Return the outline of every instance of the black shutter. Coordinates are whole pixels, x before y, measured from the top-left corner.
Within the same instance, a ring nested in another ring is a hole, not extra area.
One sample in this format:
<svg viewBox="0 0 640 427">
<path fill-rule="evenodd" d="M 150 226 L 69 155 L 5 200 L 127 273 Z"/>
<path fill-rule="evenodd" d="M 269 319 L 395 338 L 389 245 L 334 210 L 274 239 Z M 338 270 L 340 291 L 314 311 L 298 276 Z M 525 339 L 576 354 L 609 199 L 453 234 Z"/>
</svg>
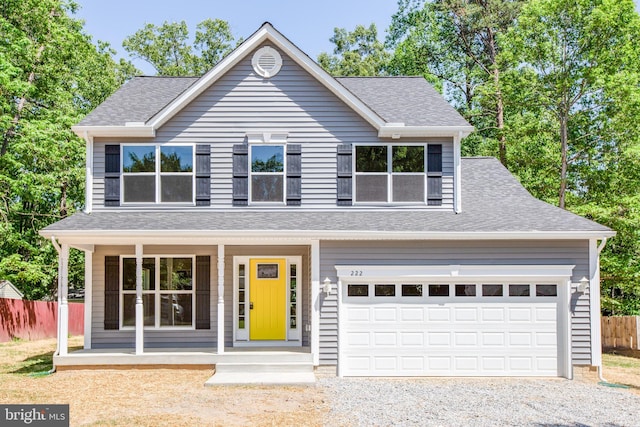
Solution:
<svg viewBox="0 0 640 427">
<path fill-rule="evenodd" d="M 248 158 L 248 145 L 244 144 L 237 144 L 233 146 L 233 206 L 248 206 L 248 169 L 249 165 Z"/>
<path fill-rule="evenodd" d="M 105 256 L 105 288 L 104 311 L 104 330 L 115 330 L 119 329 L 119 287 L 119 256 Z"/>
<path fill-rule="evenodd" d="M 104 206 L 120 206 L 120 145 L 105 145 L 105 170 L 104 193 Z"/>
<path fill-rule="evenodd" d="M 429 144 L 428 147 L 427 170 L 427 204 L 430 206 L 442 206 L 442 144 Z"/>
<path fill-rule="evenodd" d="M 287 205 L 294 206 L 301 206 L 301 144 L 290 144 L 286 146 L 287 152 L 287 177 L 286 175 L 287 183 Z"/>
<path fill-rule="evenodd" d="M 342 144 L 337 146 L 337 205 L 342 206 L 347 206 L 352 205 L 352 182 L 353 178 L 352 167 L 352 148 L 351 144 Z"/>
<path fill-rule="evenodd" d="M 211 329 L 210 314 L 210 256 L 196 256 L 196 329 Z"/>
<path fill-rule="evenodd" d="M 208 144 L 200 144 L 196 146 L 196 160 L 195 173 L 196 191 L 196 206 L 210 206 L 211 192 L 211 158 L 210 160 L 211 146 Z"/>
</svg>

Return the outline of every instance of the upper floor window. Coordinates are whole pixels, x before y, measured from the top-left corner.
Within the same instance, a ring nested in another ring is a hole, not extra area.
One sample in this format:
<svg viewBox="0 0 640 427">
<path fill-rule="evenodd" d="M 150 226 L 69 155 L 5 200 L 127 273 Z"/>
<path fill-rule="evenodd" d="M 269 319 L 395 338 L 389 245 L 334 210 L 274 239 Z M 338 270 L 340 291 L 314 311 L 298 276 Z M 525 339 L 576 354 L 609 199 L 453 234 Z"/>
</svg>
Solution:
<svg viewBox="0 0 640 427">
<path fill-rule="evenodd" d="M 122 145 L 122 191 L 124 203 L 194 203 L 194 146 L 185 146 L 137 144 L 138 145 Z"/>
<path fill-rule="evenodd" d="M 427 171 L 432 172 L 435 166 L 441 169 L 441 165 L 431 165 L 427 168 L 427 157 L 432 158 L 432 145 L 377 145 L 373 146 L 355 146 L 355 202 L 411 203 L 425 203 L 427 199 Z M 425 155 L 428 150 L 429 156 Z"/>
<path fill-rule="evenodd" d="M 260 202 L 283 203 L 285 194 L 285 178 L 284 145 L 251 145 L 250 149 L 251 193 L 251 202 Z"/>
</svg>

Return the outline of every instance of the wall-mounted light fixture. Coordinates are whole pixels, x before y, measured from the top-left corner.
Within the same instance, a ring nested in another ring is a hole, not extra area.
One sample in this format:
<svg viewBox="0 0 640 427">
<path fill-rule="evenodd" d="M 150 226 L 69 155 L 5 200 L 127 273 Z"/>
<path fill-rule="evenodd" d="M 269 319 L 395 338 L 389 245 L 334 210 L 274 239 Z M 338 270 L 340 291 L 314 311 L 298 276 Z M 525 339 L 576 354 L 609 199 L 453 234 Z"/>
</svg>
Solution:
<svg viewBox="0 0 640 427">
<path fill-rule="evenodd" d="M 328 277 L 326 277 L 323 282 L 323 285 L 322 290 L 327 296 L 330 294 L 332 286 L 331 281 Z"/>
<path fill-rule="evenodd" d="M 580 279 L 579 282 L 576 287 L 577 292 L 579 292 L 583 293 L 586 291 L 589 284 L 589 279 L 583 276 L 584 277 Z"/>
</svg>

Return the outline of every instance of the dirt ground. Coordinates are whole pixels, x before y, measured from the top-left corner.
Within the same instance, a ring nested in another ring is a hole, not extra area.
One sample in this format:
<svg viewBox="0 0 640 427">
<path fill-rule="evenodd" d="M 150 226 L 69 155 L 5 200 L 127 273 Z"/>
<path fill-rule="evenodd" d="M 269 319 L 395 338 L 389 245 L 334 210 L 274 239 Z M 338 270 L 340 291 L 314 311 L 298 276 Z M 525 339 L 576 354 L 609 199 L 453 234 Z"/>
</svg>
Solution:
<svg viewBox="0 0 640 427">
<path fill-rule="evenodd" d="M 49 375 L 42 374 L 51 367 L 51 355 L 55 347 L 55 340 L 43 340 L 31 342 L 12 342 L 0 344 L 0 403 L 70 404 L 70 418 L 72 426 L 238 426 L 317 426 L 323 424 L 322 415 L 327 408 L 322 391 L 318 387 L 246 386 L 204 387 L 204 382 L 212 375 L 213 371 L 178 369 L 131 370 L 96 370 L 64 371 Z M 70 339 L 70 346 L 80 346 L 81 336 Z"/>
<path fill-rule="evenodd" d="M 70 404 L 71 426 L 316 426 L 331 424 L 330 420 L 323 419 L 323 414 L 328 413 L 329 401 L 320 387 L 244 386 L 204 387 L 204 382 L 212 375 L 213 371 L 178 369 L 129 370 L 91 370 L 63 371 L 48 376 L 45 372 L 51 368 L 52 356 L 56 344 L 54 339 L 35 341 L 20 341 L 0 343 L 0 404 Z M 608 381 L 629 386 L 629 391 L 640 395 L 640 359 L 619 355 L 603 354 L 603 375 Z M 82 346 L 82 337 L 71 337 L 70 342 L 71 349 Z"/>
</svg>

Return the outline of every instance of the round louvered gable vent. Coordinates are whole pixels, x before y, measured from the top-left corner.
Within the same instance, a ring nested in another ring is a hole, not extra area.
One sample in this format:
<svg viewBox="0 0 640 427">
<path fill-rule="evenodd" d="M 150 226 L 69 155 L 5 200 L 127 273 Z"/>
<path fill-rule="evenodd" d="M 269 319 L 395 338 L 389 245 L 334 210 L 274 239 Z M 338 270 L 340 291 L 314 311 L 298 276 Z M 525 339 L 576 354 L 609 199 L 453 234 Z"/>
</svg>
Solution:
<svg viewBox="0 0 640 427">
<path fill-rule="evenodd" d="M 282 59 L 278 51 L 270 47 L 266 46 L 258 50 L 254 55 L 252 59 L 252 66 L 257 74 L 265 78 L 269 78 L 274 76 L 280 71 L 282 64 Z"/>
</svg>

